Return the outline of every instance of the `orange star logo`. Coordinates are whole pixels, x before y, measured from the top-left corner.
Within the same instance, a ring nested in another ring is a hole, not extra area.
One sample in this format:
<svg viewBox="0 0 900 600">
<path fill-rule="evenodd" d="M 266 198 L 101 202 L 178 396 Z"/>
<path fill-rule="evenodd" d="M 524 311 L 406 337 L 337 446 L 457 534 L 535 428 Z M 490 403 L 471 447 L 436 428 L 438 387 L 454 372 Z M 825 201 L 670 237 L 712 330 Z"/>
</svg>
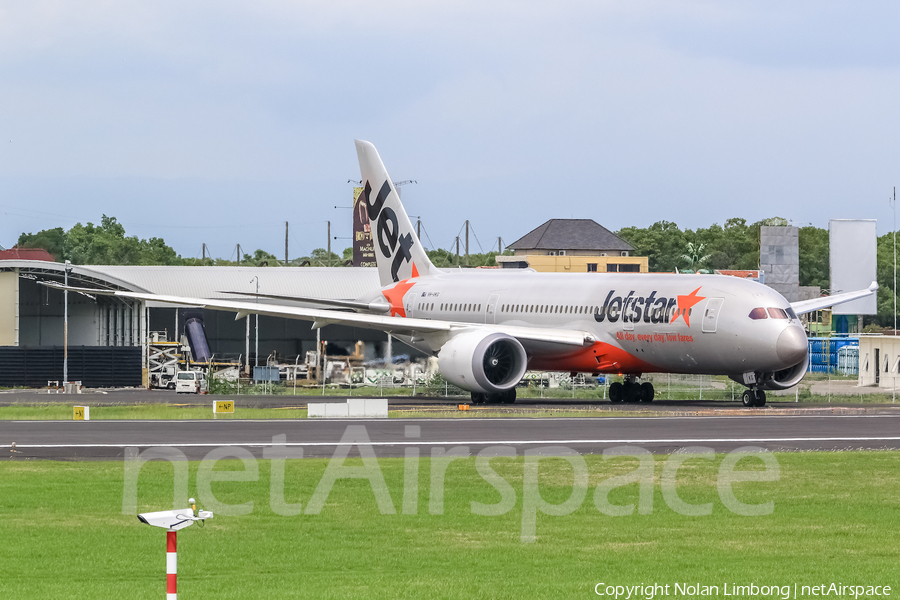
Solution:
<svg viewBox="0 0 900 600">
<path fill-rule="evenodd" d="M 690 309 L 699 302 L 705 299 L 705 297 L 700 297 L 696 295 L 702 286 L 696 289 L 688 295 L 677 295 L 677 309 L 674 317 L 671 322 L 672 324 L 678 317 L 682 317 L 688 327 L 690 327 Z"/>
<path fill-rule="evenodd" d="M 406 317 L 403 301 L 404 296 L 409 289 L 415 285 L 415 282 L 412 282 L 408 279 L 399 282 L 391 288 L 382 291 L 383 296 L 386 298 L 390 305 L 390 316 L 397 316 Z"/>
</svg>

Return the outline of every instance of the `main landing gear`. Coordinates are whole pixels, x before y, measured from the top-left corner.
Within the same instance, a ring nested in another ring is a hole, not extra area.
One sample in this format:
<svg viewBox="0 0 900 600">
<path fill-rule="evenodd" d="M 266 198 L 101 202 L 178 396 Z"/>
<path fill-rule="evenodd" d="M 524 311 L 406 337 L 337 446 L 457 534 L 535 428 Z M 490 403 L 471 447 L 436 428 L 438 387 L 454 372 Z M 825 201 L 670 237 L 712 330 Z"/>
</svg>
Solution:
<svg viewBox="0 0 900 600">
<path fill-rule="evenodd" d="M 761 407 L 766 405 L 766 396 L 765 391 L 758 388 L 747 388 L 742 395 L 742 403 L 744 407 Z"/>
<path fill-rule="evenodd" d="M 471 395 L 471 403 L 474 404 L 501 404 L 499 403 L 511 404 L 515 402 L 516 398 L 516 389 L 512 388 L 503 392 L 492 394 L 488 394 L 472 392 Z"/>
<path fill-rule="evenodd" d="M 635 376 L 626 376 L 623 382 L 615 382 L 609 385 L 609 398 L 612 403 L 627 402 L 625 403 L 652 402 L 655 394 L 654 387 L 650 382 L 638 383 Z"/>
</svg>

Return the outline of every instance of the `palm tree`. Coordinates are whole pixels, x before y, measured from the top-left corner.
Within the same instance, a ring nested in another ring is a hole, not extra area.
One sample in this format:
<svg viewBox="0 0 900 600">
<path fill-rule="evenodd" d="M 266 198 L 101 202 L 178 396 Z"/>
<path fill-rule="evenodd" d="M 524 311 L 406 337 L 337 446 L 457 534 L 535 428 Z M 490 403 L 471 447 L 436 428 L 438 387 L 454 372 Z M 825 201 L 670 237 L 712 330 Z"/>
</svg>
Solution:
<svg viewBox="0 0 900 600">
<path fill-rule="evenodd" d="M 700 244 L 695 248 L 693 243 L 689 242 L 687 245 L 687 254 L 683 254 L 681 258 L 687 261 L 689 269 L 696 270 L 695 266 L 698 267 L 703 263 L 709 259 L 712 255 L 702 255 L 705 248 L 705 244 Z"/>
</svg>

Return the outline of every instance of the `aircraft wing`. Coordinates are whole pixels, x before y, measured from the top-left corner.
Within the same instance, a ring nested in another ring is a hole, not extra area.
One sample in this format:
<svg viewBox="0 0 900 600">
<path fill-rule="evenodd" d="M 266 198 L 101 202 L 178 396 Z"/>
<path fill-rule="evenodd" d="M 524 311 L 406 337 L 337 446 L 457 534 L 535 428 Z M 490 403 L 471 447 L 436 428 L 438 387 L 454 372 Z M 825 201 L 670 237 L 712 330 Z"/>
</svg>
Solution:
<svg viewBox="0 0 900 600">
<path fill-rule="evenodd" d="M 483 328 L 508 334 L 525 343 L 532 342 L 562 346 L 571 352 L 574 346 L 578 348 L 591 345 L 595 340 L 595 336 L 587 331 L 470 323 L 353 313 L 343 311 L 271 304 L 261 304 L 256 302 L 206 299 L 89 288 L 67 287 L 51 282 L 40 282 L 42 285 L 87 294 L 175 304 L 236 313 L 236 320 L 255 314 L 312 321 L 314 329 L 334 324 L 380 330 L 393 334 L 417 337 L 434 336 L 439 345 L 456 334 L 478 328 Z"/>
<path fill-rule="evenodd" d="M 841 293 L 829 296 L 791 303 L 791 307 L 797 315 L 803 314 L 818 310 L 865 297 L 875 293 L 879 286 L 874 280 L 867 289 L 849 292 Z"/>
<path fill-rule="evenodd" d="M 389 312 L 390 306 L 386 302 L 376 303 L 369 303 L 353 301 L 328 299 L 309 297 L 292 296 L 269 294 L 231 291 L 222 291 L 219 293 L 242 296 L 271 299 L 302 303 L 321 305 L 355 311 L 360 310 L 381 313 Z"/>
</svg>

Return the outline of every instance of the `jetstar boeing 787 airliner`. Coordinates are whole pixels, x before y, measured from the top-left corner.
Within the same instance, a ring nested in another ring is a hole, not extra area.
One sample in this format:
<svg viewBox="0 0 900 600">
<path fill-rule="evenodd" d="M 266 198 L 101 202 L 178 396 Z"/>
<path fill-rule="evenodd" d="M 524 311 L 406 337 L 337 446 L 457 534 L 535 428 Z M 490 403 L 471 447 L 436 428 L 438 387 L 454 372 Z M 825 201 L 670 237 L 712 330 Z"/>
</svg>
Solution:
<svg viewBox="0 0 900 600">
<path fill-rule="evenodd" d="M 870 295 L 878 288 L 874 282 L 868 289 L 791 304 L 770 287 L 729 276 L 652 274 L 538 273 L 528 270 L 438 270 L 428 259 L 378 153 L 371 143 L 357 140 L 356 145 L 382 290 L 354 301 L 279 298 L 289 302 L 312 302 L 328 308 L 310 308 L 294 305 L 177 297 L 84 288 L 80 291 L 236 312 L 238 319 L 255 313 L 313 321 L 313 328 L 335 323 L 383 330 L 421 351 L 437 355 L 439 370 L 446 379 L 471 393 L 473 403 L 515 401 L 515 387 L 527 370 L 624 374 L 624 382 L 610 385 L 610 401 L 652 401 L 655 392 L 650 382 L 639 383 L 642 374 L 669 373 L 726 375 L 747 387 L 743 395 L 744 406 L 765 405 L 765 390 L 786 389 L 800 382 L 808 367 L 808 341 L 797 315 Z"/>
</svg>

